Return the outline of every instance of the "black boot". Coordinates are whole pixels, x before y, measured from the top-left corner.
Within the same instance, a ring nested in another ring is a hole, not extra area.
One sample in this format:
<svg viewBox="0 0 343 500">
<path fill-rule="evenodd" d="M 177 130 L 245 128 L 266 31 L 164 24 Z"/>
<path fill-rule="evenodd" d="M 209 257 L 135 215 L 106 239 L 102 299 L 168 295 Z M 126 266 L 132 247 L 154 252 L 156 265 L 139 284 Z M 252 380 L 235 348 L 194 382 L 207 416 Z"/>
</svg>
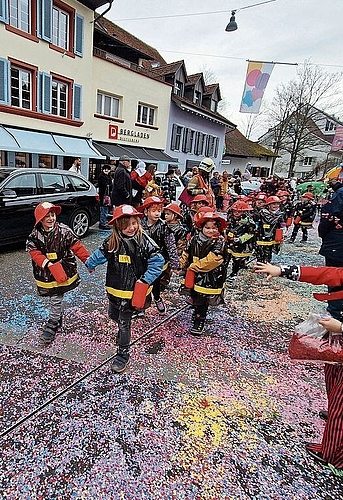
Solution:
<svg viewBox="0 0 343 500">
<path fill-rule="evenodd" d="M 197 336 L 201 336 L 204 328 L 205 320 L 207 318 L 203 317 L 199 316 L 201 315 L 196 314 L 194 320 L 193 319 L 193 324 L 190 330 L 190 334 Z"/>
<path fill-rule="evenodd" d="M 49 319 L 44 327 L 44 328 L 41 335 L 40 340 L 46 345 L 50 344 L 55 338 L 56 333 L 57 329 L 61 326 L 62 322 L 62 321 L 61 317 L 60 320 L 56 321 L 56 320 Z"/>
<path fill-rule="evenodd" d="M 128 363 L 129 359 L 129 348 L 127 347 L 119 347 L 115 356 L 111 364 L 111 370 L 116 373 L 120 373 L 124 372 Z"/>
</svg>

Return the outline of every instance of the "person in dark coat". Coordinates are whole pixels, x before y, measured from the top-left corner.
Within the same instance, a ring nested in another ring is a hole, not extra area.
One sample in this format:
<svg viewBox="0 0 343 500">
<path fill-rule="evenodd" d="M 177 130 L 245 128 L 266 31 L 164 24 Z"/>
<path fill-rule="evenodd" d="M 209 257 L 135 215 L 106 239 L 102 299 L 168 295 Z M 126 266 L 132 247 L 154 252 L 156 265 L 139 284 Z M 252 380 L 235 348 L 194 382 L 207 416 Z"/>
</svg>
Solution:
<svg viewBox="0 0 343 500">
<path fill-rule="evenodd" d="M 98 186 L 100 202 L 100 214 L 99 229 L 107 230 L 111 230 L 113 228 L 107 224 L 107 218 L 111 205 L 108 204 L 108 197 L 110 197 L 112 189 L 112 180 L 110 176 L 111 166 L 106 163 L 103 167 L 98 179 Z"/>
<path fill-rule="evenodd" d="M 132 183 L 130 175 L 131 165 L 131 161 L 129 157 L 124 155 L 119 158 L 119 163 L 114 173 L 113 180 L 113 187 L 111 197 L 113 206 L 119 206 L 123 204 L 127 204 L 132 205 Z"/>
<path fill-rule="evenodd" d="M 318 228 L 318 233 L 322 240 L 322 244 L 319 252 L 325 259 L 325 265 L 331 267 L 343 267 L 343 182 L 343 178 L 338 177 L 330 180 L 328 184 L 334 191 L 330 199 L 323 205 L 321 219 Z M 343 299 L 337 300 L 328 300 L 328 312 L 335 318 L 342 320 L 343 303 Z M 343 286 L 339 287 L 328 287 L 328 292 L 343 290 Z M 343 174 L 343 168 L 340 173 Z"/>
</svg>

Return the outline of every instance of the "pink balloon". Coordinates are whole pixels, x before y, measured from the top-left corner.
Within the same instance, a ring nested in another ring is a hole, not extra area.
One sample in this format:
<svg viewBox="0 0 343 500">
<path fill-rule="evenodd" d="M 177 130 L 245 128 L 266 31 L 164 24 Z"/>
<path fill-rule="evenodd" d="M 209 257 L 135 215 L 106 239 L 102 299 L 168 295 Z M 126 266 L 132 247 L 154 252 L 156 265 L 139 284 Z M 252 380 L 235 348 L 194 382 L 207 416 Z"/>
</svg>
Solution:
<svg viewBox="0 0 343 500">
<path fill-rule="evenodd" d="M 255 83 L 258 78 L 261 74 L 261 71 L 257 69 L 255 69 L 247 74 L 246 81 L 247 85 L 251 86 L 255 86 Z"/>
</svg>

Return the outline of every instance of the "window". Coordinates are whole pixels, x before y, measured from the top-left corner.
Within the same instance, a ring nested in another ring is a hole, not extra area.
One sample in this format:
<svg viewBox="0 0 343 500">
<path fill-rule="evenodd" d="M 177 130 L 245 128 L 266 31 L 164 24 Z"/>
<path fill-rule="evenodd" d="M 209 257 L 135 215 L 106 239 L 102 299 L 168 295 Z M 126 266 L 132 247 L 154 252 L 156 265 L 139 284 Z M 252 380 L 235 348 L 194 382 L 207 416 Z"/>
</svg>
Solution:
<svg viewBox="0 0 343 500">
<path fill-rule="evenodd" d="M 52 28 L 52 42 L 53 44 L 66 50 L 68 50 L 69 46 L 69 14 L 63 10 L 54 5 L 53 9 Z"/>
<path fill-rule="evenodd" d="M 206 134 L 205 134 L 201 132 L 197 132 L 196 134 L 195 141 L 194 154 L 198 155 L 202 155 L 204 150 L 204 146 L 205 142 Z"/>
<path fill-rule="evenodd" d="M 182 151 L 186 153 L 188 152 L 192 152 L 193 148 L 194 139 L 195 131 L 188 128 L 185 130 L 183 142 Z"/>
<path fill-rule="evenodd" d="M 181 81 L 177 80 L 175 82 L 174 89 L 174 93 L 177 95 L 182 97 L 183 95 L 183 83 Z"/>
<path fill-rule="evenodd" d="M 42 193 L 45 194 L 52 194 L 57 193 L 66 192 L 67 190 L 64 184 L 63 176 L 59 174 L 54 174 L 50 173 L 48 174 L 41 174 L 42 186 Z"/>
<path fill-rule="evenodd" d="M 67 83 L 57 81 L 52 79 L 52 94 L 51 113 L 56 116 L 67 117 L 68 109 L 68 93 L 69 91 Z"/>
<path fill-rule="evenodd" d="M 205 155 L 208 156 L 214 156 L 215 139 L 217 139 L 213 136 L 209 135 L 207 139 L 206 150 Z"/>
<path fill-rule="evenodd" d="M 97 112 L 98 114 L 112 117 L 117 118 L 119 117 L 119 105 L 120 101 L 119 98 L 99 92 L 97 94 Z"/>
<path fill-rule="evenodd" d="M 11 67 L 11 105 L 14 106 L 26 109 L 32 109 L 31 102 L 32 104 L 32 73 L 28 70 L 15 67 Z"/>
<path fill-rule="evenodd" d="M 305 157 L 303 160 L 303 165 L 306 166 L 311 166 L 314 162 L 315 158 L 313 157 Z"/>
<path fill-rule="evenodd" d="M 78 177 L 70 176 L 70 178 L 74 187 L 76 191 L 88 191 L 89 189 L 89 185 L 86 180 L 87 179 L 82 179 Z"/>
<path fill-rule="evenodd" d="M 9 0 L 9 24 L 14 27 L 18 29 L 27 33 L 31 33 L 31 22 L 30 18 L 31 6 L 31 0 Z"/>
<path fill-rule="evenodd" d="M 18 197 L 21 196 L 31 196 L 37 193 L 36 187 L 36 183 L 35 174 L 31 173 L 18 176 L 11 180 L 6 186 L 7 189 L 11 189 L 15 191 Z"/>
<path fill-rule="evenodd" d="M 138 104 L 137 122 L 139 123 L 148 125 L 153 126 L 154 124 L 155 112 L 155 108 L 146 105 L 140 104 Z"/>
<path fill-rule="evenodd" d="M 194 103 L 198 105 L 201 105 L 201 92 L 199 91 L 195 91 L 194 94 Z"/>
<path fill-rule="evenodd" d="M 173 125 L 173 129 L 171 141 L 171 149 L 179 151 L 180 150 L 183 127 L 175 124 Z"/>
<path fill-rule="evenodd" d="M 325 129 L 325 131 L 332 131 L 336 129 L 336 125 L 331 121 L 330 120 L 326 120 Z"/>
<path fill-rule="evenodd" d="M 211 99 L 210 108 L 210 110 L 215 112 L 217 111 L 218 103 L 218 102 L 213 99 Z"/>
</svg>

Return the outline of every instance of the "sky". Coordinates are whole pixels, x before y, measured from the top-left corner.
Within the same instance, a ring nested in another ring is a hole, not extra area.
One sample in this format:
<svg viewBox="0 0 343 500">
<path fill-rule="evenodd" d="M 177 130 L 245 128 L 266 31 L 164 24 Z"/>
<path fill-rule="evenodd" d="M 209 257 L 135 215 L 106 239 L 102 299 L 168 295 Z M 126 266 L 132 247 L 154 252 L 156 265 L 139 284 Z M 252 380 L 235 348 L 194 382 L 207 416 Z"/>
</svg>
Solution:
<svg viewBox="0 0 343 500">
<path fill-rule="evenodd" d="M 163 58 L 169 63 L 184 59 L 188 75 L 207 70 L 214 74 L 220 85 L 221 92 L 226 104 L 224 115 L 237 125 L 240 130 L 245 134 L 250 114 L 239 113 L 247 66 L 246 60 L 271 61 L 303 64 L 305 60 L 318 65 L 326 72 L 343 72 L 343 58 L 341 30 L 343 14 L 343 0 L 277 0 L 261 5 L 254 5 L 264 0 L 205 0 L 114 0 L 111 10 L 104 16 L 109 19 L 159 51 Z M 270 102 L 278 85 L 296 77 L 297 66 L 276 64 L 264 95 L 265 102 Z M 231 14 L 231 10 L 236 10 L 237 31 L 227 33 L 225 29 Z M 256 140 L 261 131 L 257 129 L 249 138 Z M 102 12 L 106 6 L 97 12 Z M 343 82 L 341 87 L 343 96 Z"/>
</svg>

